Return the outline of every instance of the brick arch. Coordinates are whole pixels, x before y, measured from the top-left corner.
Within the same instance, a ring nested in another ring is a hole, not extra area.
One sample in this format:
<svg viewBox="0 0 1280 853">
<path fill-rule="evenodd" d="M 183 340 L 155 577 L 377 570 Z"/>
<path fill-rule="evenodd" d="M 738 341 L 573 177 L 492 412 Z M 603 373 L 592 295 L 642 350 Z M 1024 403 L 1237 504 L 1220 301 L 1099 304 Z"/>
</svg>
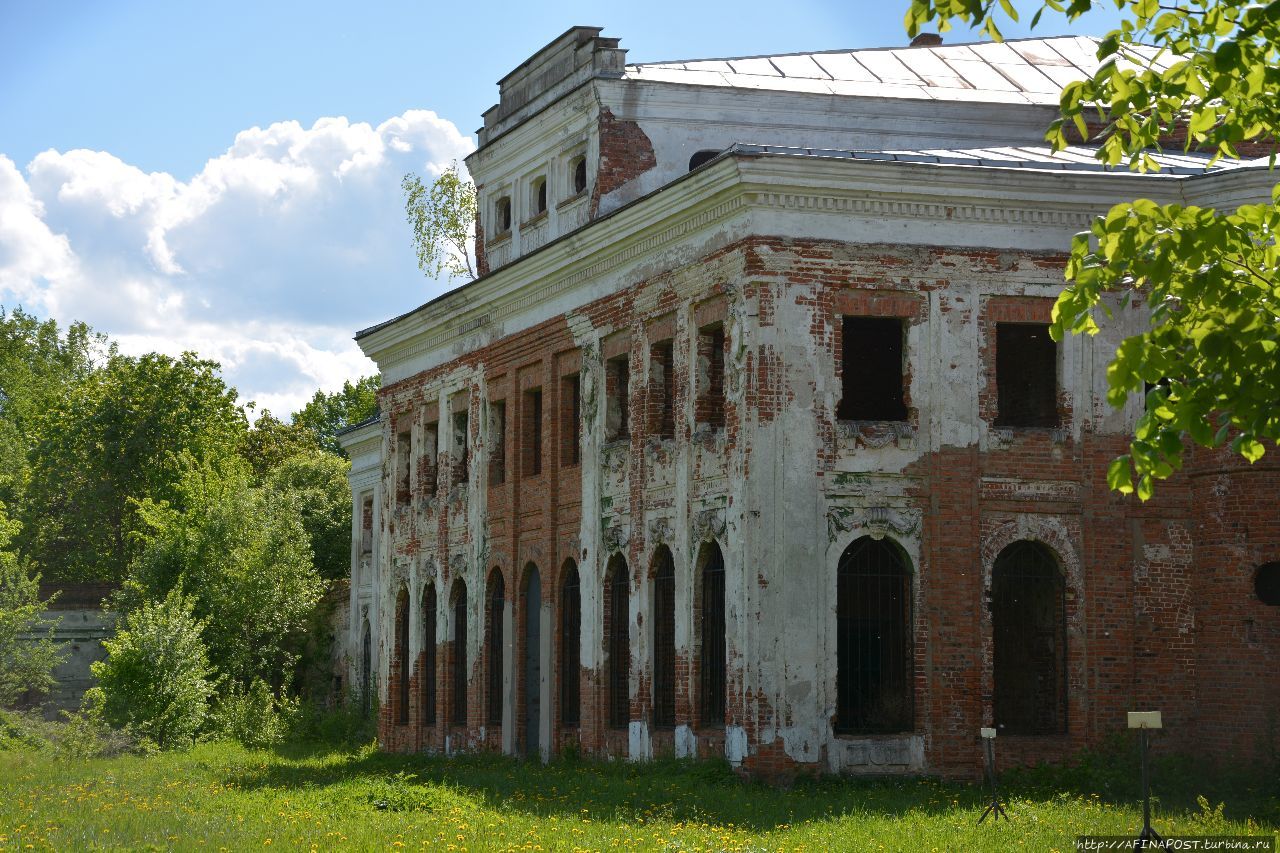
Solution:
<svg viewBox="0 0 1280 853">
<path fill-rule="evenodd" d="M 1051 516 L 1020 515 L 983 534 L 980 552 L 984 594 L 990 591 L 992 570 L 999 554 L 1016 541 L 1027 540 L 1039 542 L 1047 546 L 1057 559 L 1067 581 L 1068 589 L 1079 590 L 1082 582 L 1082 566 L 1070 533 L 1061 521 Z"/>
</svg>

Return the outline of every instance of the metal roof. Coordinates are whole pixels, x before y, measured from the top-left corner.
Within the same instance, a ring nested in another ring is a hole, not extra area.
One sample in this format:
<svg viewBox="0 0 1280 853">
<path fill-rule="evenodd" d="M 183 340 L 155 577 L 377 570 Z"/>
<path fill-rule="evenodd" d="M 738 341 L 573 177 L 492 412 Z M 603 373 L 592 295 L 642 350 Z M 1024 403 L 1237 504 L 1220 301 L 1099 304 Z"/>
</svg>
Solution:
<svg viewBox="0 0 1280 853">
<path fill-rule="evenodd" d="M 850 96 L 1057 105 L 1064 84 L 1091 76 L 1098 66 L 1096 38 L 1070 36 L 924 47 L 890 48 L 648 63 L 626 66 L 625 78 L 670 83 L 761 90 L 777 90 Z M 1165 69 L 1174 58 L 1159 55 L 1156 49 L 1139 45 L 1126 48 L 1130 56 L 1120 62 L 1130 66 L 1151 61 L 1157 69 Z"/>
</svg>

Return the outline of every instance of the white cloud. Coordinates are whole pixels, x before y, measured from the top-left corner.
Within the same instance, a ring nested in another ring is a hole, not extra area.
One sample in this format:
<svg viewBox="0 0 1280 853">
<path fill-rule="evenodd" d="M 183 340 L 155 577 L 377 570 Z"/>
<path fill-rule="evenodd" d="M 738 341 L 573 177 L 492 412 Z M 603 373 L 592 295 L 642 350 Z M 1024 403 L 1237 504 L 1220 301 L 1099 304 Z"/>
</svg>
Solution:
<svg viewBox="0 0 1280 853">
<path fill-rule="evenodd" d="M 416 268 L 399 185 L 405 171 L 434 176 L 474 148 L 470 138 L 430 111 L 412 110 L 374 126 L 337 117 L 320 119 L 308 129 L 293 120 L 241 131 L 224 154 L 208 161 L 199 173 L 183 181 L 165 173 L 147 173 L 105 151 L 44 151 L 27 166 L 25 178 L 13 162 L 0 154 L 0 304 L 19 304 L 65 323 L 78 318 L 109 334 L 127 352 L 192 350 L 222 363 L 225 377 L 247 398 L 282 415 L 299 407 L 318 388 L 332 389 L 374 369 L 350 339 L 357 329 L 402 312 L 442 292 L 448 284 L 427 281 Z"/>
</svg>

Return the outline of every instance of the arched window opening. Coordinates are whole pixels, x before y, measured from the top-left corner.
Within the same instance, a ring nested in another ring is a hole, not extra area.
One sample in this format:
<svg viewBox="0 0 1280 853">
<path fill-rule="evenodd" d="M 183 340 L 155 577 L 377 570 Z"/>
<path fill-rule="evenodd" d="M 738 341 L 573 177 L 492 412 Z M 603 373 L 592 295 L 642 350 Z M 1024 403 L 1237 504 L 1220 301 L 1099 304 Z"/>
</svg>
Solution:
<svg viewBox="0 0 1280 853">
<path fill-rule="evenodd" d="M 585 157 L 579 156 L 572 162 L 573 179 L 572 184 L 573 192 L 575 195 L 585 191 L 587 184 L 587 170 Z"/>
<path fill-rule="evenodd" d="M 566 561 L 562 573 L 563 578 L 560 607 L 560 662 L 559 675 L 560 697 L 560 721 L 563 726 L 578 726 L 580 719 L 581 606 L 579 577 L 575 562 L 571 559 Z"/>
<path fill-rule="evenodd" d="M 459 579 L 454 585 L 453 604 L 454 640 L 452 660 L 452 705 L 451 724 L 464 726 L 467 722 L 467 619 L 466 584 Z"/>
<path fill-rule="evenodd" d="M 653 559 L 653 725 L 658 728 L 672 728 L 675 724 L 675 586 L 673 558 L 669 548 L 665 545 L 658 547 Z"/>
<path fill-rule="evenodd" d="M 487 720 L 490 725 L 501 725 L 503 709 L 503 682 L 504 678 L 503 655 L 503 620 L 505 597 L 505 586 L 501 573 L 495 569 L 490 579 L 487 614 L 487 659 L 488 665 Z"/>
<path fill-rule="evenodd" d="M 523 719 L 524 723 L 522 740 L 525 755 L 532 758 L 541 755 L 542 664 L 541 659 L 542 634 L 541 605 L 542 600 L 540 572 L 534 562 L 528 562 L 524 570 L 522 584 L 523 635 L 520 639 L 523 650 L 523 661 L 518 663 L 522 672 Z"/>
<path fill-rule="evenodd" d="M 911 655 L 911 576 L 898 549 L 888 541 L 863 537 L 850 544 L 840 559 L 837 580 L 837 715 L 835 729 L 840 734 L 888 733 L 908 731 L 912 728 Z"/>
<path fill-rule="evenodd" d="M 532 185 L 532 194 L 533 194 L 531 215 L 535 216 L 546 212 L 547 208 L 547 188 L 545 178 L 537 178 Z"/>
<path fill-rule="evenodd" d="M 622 554 L 615 554 L 609 562 L 606 586 L 607 593 L 604 632 L 608 645 L 609 725 L 615 728 L 627 728 L 630 719 L 629 673 L 631 664 L 629 641 L 629 587 L 628 568 Z"/>
<path fill-rule="evenodd" d="M 692 155 L 689 161 L 688 171 L 693 171 L 716 157 L 721 152 L 718 150 L 701 150 Z"/>
<path fill-rule="evenodd" d="M 1066 732 L 1066 625 L 1064 576 L 1052 552 L 1042 543 L 1024 540 L 1009 545 L 997 557 L 992 572 L 990 603 L 993 635 L 994 722 L 1002 734 L 1031 735 L 1058 734 Z"/>
<path fill-rule="evenodd" d="M 396 611 L 396 628 L 395 649 L 397 690 L 396 697 L 396 720 L 399 725 L 406 725 L 409 721 L 410 676 L 409 641 L 409 599 L 407 590 L 402 588 L 397 598 Z"/>
<path fill-rule="evenodd" d="M 701 553 L 701 578 L 699 618 L 700 631 L 699 672 L 700 723 L 704 727 L 720 727 L 724 725 L 726 713 L 726 676 L 725 570 L 722 551 L 715 541 L 704 544 Z"/>
<path fill-rule="evenodd" d="M 367 716 L 371 710 L 372 704 L 372 654 L 371 631 L 369 622 L 364 620 L 361 644 L 361 678 L 360 699 L 362 715 Z"/>
<path fill-rule="evenodd" d="M 1261 564 L 1255 572 L 1254 583 L 1255 592 L 1258 598 L 1263 604 L 1271 606 L 1280 606 L 1280 560 Z"/>
<path fill-rule="evenodd" d="M 423 646 L 422 666 L 420 676 L 421 721 L 424 726 L 433 726 L 436 722 L 436 666 L 437 598 L 434 583 L 428 583 L 424 591 L 422 603 Z"/>
<path fill-rule="evenodd" d="M 512 222 L 511 201 L 509 197 L 503 197 L 497 200 L 496 207 L 497 235 L 505 234 L 511 230 Z"/>
</svg>

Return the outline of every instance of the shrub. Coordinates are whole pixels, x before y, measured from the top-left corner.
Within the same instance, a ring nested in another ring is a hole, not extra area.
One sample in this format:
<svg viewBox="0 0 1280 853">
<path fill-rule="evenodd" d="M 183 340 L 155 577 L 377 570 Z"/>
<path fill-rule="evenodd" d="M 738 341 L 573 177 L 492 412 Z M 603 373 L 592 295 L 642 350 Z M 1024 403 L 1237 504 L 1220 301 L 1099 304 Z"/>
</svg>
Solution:
<svg viewBox="0 0 1280 853">
<path fill-rule="evenodd" d="M 107 660 L 93 663 L 91 669 L 99 684 L 85 695 L 86 707 L 115 728 L 125 728 L 166 748 L 190 745 L 204 723 L 216 682 L 201 635 L 205 625 L 193 615 L 194 601 L 175 589 L 159 602 L 146 602 L 127 616 L 116 638 L 103 641 L 108 654 Z"/>
<path fill-rule="evenodd" d="M 4 505 L 0 502 L 0 706 L 10 705 L 25 695 L 37 695 L 46 692 L 54 683 L 51 672 L 63 656 L 53 640 L 54 624 L 41 624 L 46 605 L 38 598 L 39 575 L 31 576 L 17 555 L 5 549 L 19 525 L 7 519 Z M 36 638 L 30 636 L 43 628 L 44 637 Z M 29 634 L 20 640 L 19 634 Z"/>
<path fill-rule="evenodd" d="M 300 703 L 298 699 L 277 698 L 267 684 L 259 678 L 246 689 L 234 684 L 220 699 L 212 715 L 212 729 L 218 735 L 233 739 L 250 748 L 261 748 L 275 746 L 283 742 L 290 733 L 299 715 Z"/>
</svg>

